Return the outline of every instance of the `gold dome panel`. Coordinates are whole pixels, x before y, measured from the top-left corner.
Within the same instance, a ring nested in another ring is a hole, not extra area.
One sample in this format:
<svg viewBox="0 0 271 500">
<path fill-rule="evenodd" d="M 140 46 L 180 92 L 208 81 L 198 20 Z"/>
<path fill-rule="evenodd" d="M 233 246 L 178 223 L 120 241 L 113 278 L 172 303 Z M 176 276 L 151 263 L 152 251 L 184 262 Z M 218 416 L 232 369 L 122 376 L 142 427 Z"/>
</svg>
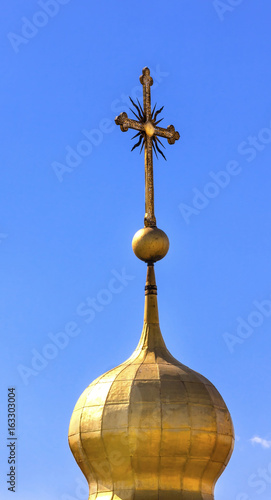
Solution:
<svg viewBox="0 0 271 500">
<path fill-rule="evenodd" d="M 90 499 L 126 500 L 151 499 L 213 500 L 213 492 L 215 483 L 227 464 L 233 449 L 234 433 L 230 414 L 219 392 L 206 378 L 177 361 L 168 351 L 163 340 L 159 325 L 156 295 L 152 292 L 146 294 L 144 326 L 139 344 L 132 356 L 124 363 L 95 380 L 84 392 L 77 402 L 71 420 L 69 432 L 70 447 L 90 486 Z M 155 287 L 153 266 L 148 266 L 148 286 Z"/>
</svg>

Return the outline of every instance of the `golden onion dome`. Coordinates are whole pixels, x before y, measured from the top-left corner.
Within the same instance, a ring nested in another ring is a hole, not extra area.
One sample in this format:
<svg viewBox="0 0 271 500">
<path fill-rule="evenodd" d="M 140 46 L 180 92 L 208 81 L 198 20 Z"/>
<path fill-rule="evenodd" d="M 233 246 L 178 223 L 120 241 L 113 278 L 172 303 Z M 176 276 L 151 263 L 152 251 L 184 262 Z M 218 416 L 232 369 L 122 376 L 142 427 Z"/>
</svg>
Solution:
<svg viewBox="0 0 271 500">
<path fill-rule="evenodd" d="M 148 263 L 143 331 L 138 346 L 130 358 L 118 367 L 109 371 L 91 383 L 78 400 L 71 418 L 69 433 L 69 444 L 77 462 L 88 481 L 90 494 L 89 499 L 118 500 L 213 500 L 214 487 L 217 480 L 225 468 L 233 450 L 234 432 L 230 414 L 224 401 L 214 385 L 201 375 L 182 364 L 173 357 L 167 349 L 160 330 L 158 314 L 157 297 L 153 263 Z"/>
<path fill-rule="evenodd" d="M 132 111 L 138 120 L 129 119 L 126 113 L 122 113 L 114 120 L 124 133 L 130 128 L 136 130 L 139 139 L 132 149 L 145 146 L 145 207 L 144 228 L 137 232 L 133 239 L 132 246 L 137 257 L 148 263 L 145 293 L 145 306 L 143 331 L 137 348 L 127 361 L 93 381 L 79 399 L 72 415 L 69 431 L 69 445 L 89 484 L 89 500 L 213 500 L 215 483 L 227 464 L 233 450 L 234 432 L 230 414 L 219 392 L 206 378 L 177 361 L 167 349 L 160 330 L 157 303 L 157 291 L 154 272 L 154 263 L 165 256 L 169 248 L 169 242 L 166 234 L 156 227 L 154 207 L 153 170 L 152 151 L 165 157 L 159 146 L 161 137 L 167 139 L 169 144 L 173 144 L 181 137 L 173 125 L 163 128 L 157 126 L 161 120 L 156 120 L 162 109 L 151 108 L 150 88 L 153 83 L 149 68 L 144 68 L 140 80 L 143 87 L 143 107 L 131 101 L 137 112 Z"/>
</svg>

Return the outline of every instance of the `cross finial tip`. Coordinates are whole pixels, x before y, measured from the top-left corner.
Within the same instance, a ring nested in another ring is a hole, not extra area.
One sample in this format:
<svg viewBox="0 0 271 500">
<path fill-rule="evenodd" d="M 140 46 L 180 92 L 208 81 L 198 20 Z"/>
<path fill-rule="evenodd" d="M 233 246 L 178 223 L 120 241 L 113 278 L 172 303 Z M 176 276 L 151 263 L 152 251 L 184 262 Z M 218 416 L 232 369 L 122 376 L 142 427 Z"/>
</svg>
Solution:
<svg viewBox="0 0 271 500">
<path fill-rule="evenodd" d="M 126 112 L 123 112 L 119 115 L 115 117 L 115 121 L 116 125 L 120 125 L 120 127 L 123 132 L 128 131 L 129 126 L 127 122 L 128 117 Z"/>
<path fill-rule="evenodd" d="M 153 80 L 151 76 L 150 75 L 150 69 L 148 67 L 144 67 L 142 71 L 142 74 L 139 79 L 142 85 L 147 84 L 151 86 L 153 85 Z"/>
<path fill-rule="evenodd" d="M 171 134 L 169 138 L 168 139 L 168 143 L 172 145 L 173 144 L 178 140 L 180 139 L 180 135 L 178 131 L 176 131 L 174 126 L 173 125 L 169 125 L 167 128 L 167 129 L 170 133 Z"/>
</svg>

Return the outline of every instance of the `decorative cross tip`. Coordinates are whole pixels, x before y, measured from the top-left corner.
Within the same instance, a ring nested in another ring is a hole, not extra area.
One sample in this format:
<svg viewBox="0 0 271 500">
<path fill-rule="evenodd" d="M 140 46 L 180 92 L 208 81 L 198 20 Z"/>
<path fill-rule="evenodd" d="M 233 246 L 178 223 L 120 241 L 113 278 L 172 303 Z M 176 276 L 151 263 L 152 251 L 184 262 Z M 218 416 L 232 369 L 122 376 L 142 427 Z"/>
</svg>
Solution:
<svg viewBox="0 0 271 500">
<path fill-rule="evenodd" d="M 153 80 L 151 76 L 150 75 L 150 69 L 148 67 L 144 67 L 142 71 L 142 74 L 139 79 L 141 84 L 144 85 L 148 85 L 152 86 L 153 84 Z"/>
<path fill-rule="evenodd" d="M 174 144 L 176 140 L 179 140 L 180 136 L 179 132 L 177 131 L 175 131 L 175 127 L 173 125 L 169 125 L 167 128 L 171 135 L 172 136 L 168 138 L 168 143 L 170 144 Z"/>
<path fill-rule="evenodd" d="M 129 129 L 128 116 L 126 112 L 122 112 L 119 116 L 115 118 L 115 123 L 118 125 L 120 125 L 121 131 L 125 132 Z"/>
</svg>

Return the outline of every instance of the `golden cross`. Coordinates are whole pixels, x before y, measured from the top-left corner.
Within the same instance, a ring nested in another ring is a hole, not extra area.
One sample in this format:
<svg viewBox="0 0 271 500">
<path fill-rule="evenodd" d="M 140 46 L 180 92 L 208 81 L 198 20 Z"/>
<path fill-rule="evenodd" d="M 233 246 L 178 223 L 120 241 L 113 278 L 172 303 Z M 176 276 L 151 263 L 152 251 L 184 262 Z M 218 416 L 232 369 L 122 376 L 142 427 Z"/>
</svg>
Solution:
<svg viewBox="0 0 271 500">
<path fill-rule="evenodd" d="M 160 153 L 166 159 L 158 144 L 159 143 L 164 147 L 158 136 L 167 139 L 169 144 L 173 144 L 181 137 L 173 125 L 168 126 L 167 129 L 156 126 L 161 120 L 156 121 L 158 114 L 162 111 L 163 107 L 155 112 L 156 106 L 151 111 L 151 93 L 150 88 L 153 84 L 153 80 L 150 74 L 149 68 L 145 67 L 142 72 L 143 73 L 140 77 L 140 82 L 143 87 L 143 109 L 138 100 L 138 106 L 130 99 L 137 111 L 137 114 L 131 110 L 138 120 L 128 118 L 127 113 L 123 112 L 115 118 L 115 124 L 120 125 L 121 131 L 126 132 L 129 128 L 139 131 L 134 137 L 140 136 L 139 140 L 132 149 L 137 148 L 142 142 L 141 149 L 145 146 L 145 212 L 144 223 L 145 227 L 156 227 L 156 220 L 154 212 L 154 196 L 153 173 L 153 159 L 152 150 L 154 150 L 155 154 Z"/>
</svg>

